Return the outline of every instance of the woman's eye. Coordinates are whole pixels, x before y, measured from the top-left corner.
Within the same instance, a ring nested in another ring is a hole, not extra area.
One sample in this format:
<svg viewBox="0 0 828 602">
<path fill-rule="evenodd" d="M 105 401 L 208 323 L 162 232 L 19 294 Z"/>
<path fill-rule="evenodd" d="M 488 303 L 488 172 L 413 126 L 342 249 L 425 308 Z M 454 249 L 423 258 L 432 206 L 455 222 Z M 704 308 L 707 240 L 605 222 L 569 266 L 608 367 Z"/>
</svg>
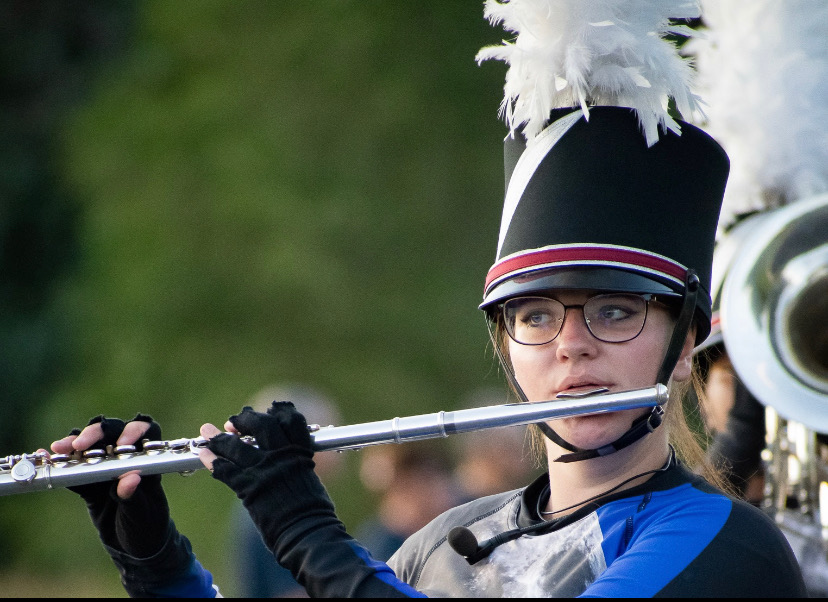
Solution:
<svg viewBox="0 0 828 602">
<path fill-rule="evenodd" d="M 524 314 L 520 319 L 521 323 L 529 327 L 542 327 L 547 325 L 552 321 L 552 316 L 547 312 L 536 310 Z"/>
<path fill-rule="evenodd" d="M 636 313 L 635 310 L 619 305 L 606 305 L 599 308 L 598 315 L 599 318 L 606 321 L 619 321 L 627 319 Z"/>
</svg>

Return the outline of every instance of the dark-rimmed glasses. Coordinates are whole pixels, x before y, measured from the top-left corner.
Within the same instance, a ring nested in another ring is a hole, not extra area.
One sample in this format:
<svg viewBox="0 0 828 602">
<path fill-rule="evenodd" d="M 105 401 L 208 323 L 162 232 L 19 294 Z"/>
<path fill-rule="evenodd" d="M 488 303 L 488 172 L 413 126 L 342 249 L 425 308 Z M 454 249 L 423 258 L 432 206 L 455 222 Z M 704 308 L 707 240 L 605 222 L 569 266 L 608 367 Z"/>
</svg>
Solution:
<svg viewBox="0 0 828 602">
<path fill-rule="evenodd" d="M 642 331 L 647 317 L 649 301 L 656 299 L 650 294 L 638 294 L 617 293 L 595 295 L 581 305 L 565 305 L 558 300 L 546 297 L 519 297 L 507 300 L 501 307 L 506 331 L 515 342 L 525 345 L 542 345 L 552 341 L 560 334 L 566 315 L 566 310 L 572 308 L 581 308 L 586 325 L 592 335 L 602 342 L 617 343 L 625 342 L 636 338 Z"/>
</svg>

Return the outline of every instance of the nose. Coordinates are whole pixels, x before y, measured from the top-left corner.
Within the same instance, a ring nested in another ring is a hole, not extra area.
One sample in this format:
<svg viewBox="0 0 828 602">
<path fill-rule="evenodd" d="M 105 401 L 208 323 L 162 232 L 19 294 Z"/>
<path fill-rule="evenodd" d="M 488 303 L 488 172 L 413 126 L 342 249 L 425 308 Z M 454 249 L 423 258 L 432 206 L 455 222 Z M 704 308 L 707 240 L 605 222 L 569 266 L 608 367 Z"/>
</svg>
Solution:
<svg viewBox="0 0 828 602">
<path fill-rule="evenodd" d="M 583 314 L 583 307 L 579 308 L 567 308 L 561 330 L 554 342 L 557 342 L 556 354 L 559 360 L 570 359 L 578 357 L 588 357 L 594 355 L 598 342 L 588 329 Z"/>
</svg>

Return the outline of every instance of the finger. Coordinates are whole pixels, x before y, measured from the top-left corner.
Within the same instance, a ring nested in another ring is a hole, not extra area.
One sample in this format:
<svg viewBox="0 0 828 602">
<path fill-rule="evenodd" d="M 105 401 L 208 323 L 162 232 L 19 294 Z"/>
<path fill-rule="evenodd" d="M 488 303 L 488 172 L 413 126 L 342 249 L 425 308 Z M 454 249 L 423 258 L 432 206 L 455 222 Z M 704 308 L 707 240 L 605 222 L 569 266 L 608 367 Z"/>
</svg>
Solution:
<svg viewBox="0 0 828 602">
<path fill-rule="evenodd" d="M 213 465 L 214 461 L 219 457 L 217 455 L 207 448 L 203 448 L 198 451 L 199 458 L 204 466 L 211 472 L 213 472 Z"/>
<path fill-rule="evenodd" d="M 141 481 L 140 472 L 136 470 L 136 471 L 127 472 L 120 476 L 116 491 L 119 498 L 125 500 L 130 499 L 134 494 Z"/>
<path fill-rule="evenodd" d="M 208 440 L 217 435 L 221 434 L 221 431 L 217 427 L 210 423 L 206 423 L 201 426 L 200 431 L 200 435 L 204 438 Z"/>
<path fill-rule="evenodd" d="M 230 420 L 226 421 L 224 425 L 225 431 L 233 434 L 240 435 L 239 431 L 236 428 Z"/>
<path fill-rule="evenodd" d="M 213 469 L 213 461 L 217 458 L 216 454 L 206 448 L 200 449 L 198 454 L 200 459 L 206 468 L 208 468 L 212 473 Z M 210 423 L 206 423 L 200 427 L 200 435 L 208 441 L 217 435 L 221 434 L 221 432 L 217 427 Z"/>
<path fill-rule="evenodd" d="M 139 413 L 129 422 L 144 422 L 148 424 L 148 429 L 145 435 L 145 438 L 151 441 L 162 440 L 161 428 L 159 424 L 155 422 L 151 416 Z"/>
<path fill-rule="evenodd" d="M 131 445 L 140 440 L 149 429 L 151 425 L 147 422 L 141 421 L 135 421 L 127 424 L 117 440 L 117 445 Z"/>
<path fill-rule="evenodd" d="M 207 448 L 219 457 L 226 459 L 242 468 L 247 468 L 256 465 L 262 457 L 262 451 L 243 441 L 237 436 L 224 433 L 217 435 L 209 440 Z"/>
<path fill-rule="evenodd" d="M 50 445 L 52 452 L 60 454 L 67 454 L 72 453 L 75 449 L 72 445 L 78 435 L 71 435 L 55 441 Z"/>
<path fill-rule="evenodd" d="M 270 450 L 279 449 L 291 443 L 286 435 L 278 418 L 268 414 L 256 412 L 247 406 L 240 414 L 231 417 L 230 421 L 241 434 L 254 436 L 260 448 Z"/>
<path fill-rule="evenodd" d="M 259 426 L 262 421 L 267 419 L 267 415 L 256 411 L 249 406 L 245 406 L 239 414 L 231 416 L 228 420 L 225 426 L 229 425 L 233 430 L 233 432 L 239 433 L 245 435 L 256 435 L 252 430 Z"/>
<path fill-rule="evenodd" d="M 310 437 L 305 417 L 297 411 L 293 403 L 289 402 L 273 402 L 267 413 L 268 417 L 278 425 L 278 429 L 269 428 L 268 433 L 278 433 L 290 444 L 297 444 L 304 447 L 310 447 L 311 443 Z"/>
<path fill-rule="evenodd" d="M 303 414 L 295 410 L 291 405 L 290 410 L 281 413 L 277 417 L 284 432 L 291 443 L 308 446 L 311 444 L 307 421 Z"/>
<path fill-rule="evenodd" d="M 88 449 L 103 438 L 103 432 L 100 422 L 86 427 L 81 432 L 72 442 L 72 449 L 80 451 L 84 451 Z"/>
</svg>

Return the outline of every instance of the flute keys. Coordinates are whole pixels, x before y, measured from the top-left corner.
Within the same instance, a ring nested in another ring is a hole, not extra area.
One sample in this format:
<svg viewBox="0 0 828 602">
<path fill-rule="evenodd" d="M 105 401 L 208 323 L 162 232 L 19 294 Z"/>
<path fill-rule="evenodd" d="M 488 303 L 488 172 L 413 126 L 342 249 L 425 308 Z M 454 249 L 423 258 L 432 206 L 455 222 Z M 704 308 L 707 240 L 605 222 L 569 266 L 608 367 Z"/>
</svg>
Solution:
<svg viewBox="0 0 828 602">
<path fill-rule="evenodd" d="M 149 452 L 154 453 L 165 451 L 167 448 L 167 441 L 154 441 L 144 440 L 142 445 L 145 452 Z"/>
<path fill-rule="evenodd" d="M 136 446 L 132 445 L 120 445 L 113 448 L 113 453 L 120 458 L 127 459 L 125 458 L 132 457 L 137 451 Z"/>
<path fill-rule="evenodd" d="M 98 463 L 103 460 L 107 457 L 107 451 L 100 449 L 91 449 L 83 452 L 83 457 L 88 463 L 93 464 Z"/>
<path fill-rule="evenodd" d="M 189 451 L 192 440 L 185 438 L 173 440 L 168 442 L 168 450 L 175 452 Z"/>
<path fill-rule="evenodd" d="M 14 464 L 11 470 L 11 475 L 14 481 L 29 483 L 35 478 L 37 472 L 34 463 L 24 456 L 22 460 Z"/>
</svg>

